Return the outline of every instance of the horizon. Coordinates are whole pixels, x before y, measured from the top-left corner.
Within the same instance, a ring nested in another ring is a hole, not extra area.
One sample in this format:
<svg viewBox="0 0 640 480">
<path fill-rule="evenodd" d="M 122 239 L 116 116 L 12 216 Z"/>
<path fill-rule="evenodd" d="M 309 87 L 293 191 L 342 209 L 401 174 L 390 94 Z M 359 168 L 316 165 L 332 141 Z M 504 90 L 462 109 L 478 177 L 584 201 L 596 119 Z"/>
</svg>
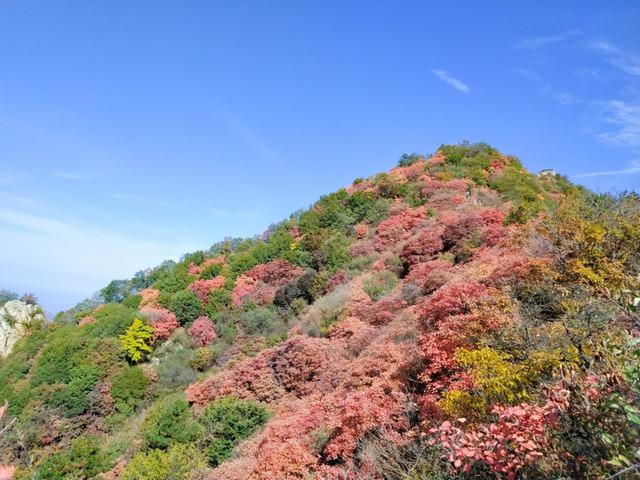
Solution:
<svg viewBox="0 0 640 480">
<path fill-rule="evenodd" d="M 576 3 L 486 5 L 355 3 L 192 4 L 142 3 L 85 4 L 33 2 L 0 4 L 1 57 L 6 70 L 0 78 L 0 288 L 35 293 L 50 314 L 70 307 L 115 280 L 191 251 L 204 249 L 226 237 L 250 237 L 354 180 L 391 169 L 402 153 L 432 153 L 440 144 L 480 140 L 517 157 L 533 173 L 548 167 L 597 192 L 640 190 L 640 35 L 634 28 L 640 21 L 640 6 L 631 2 L 591 4 L 576 11 Z"/>
</svg>

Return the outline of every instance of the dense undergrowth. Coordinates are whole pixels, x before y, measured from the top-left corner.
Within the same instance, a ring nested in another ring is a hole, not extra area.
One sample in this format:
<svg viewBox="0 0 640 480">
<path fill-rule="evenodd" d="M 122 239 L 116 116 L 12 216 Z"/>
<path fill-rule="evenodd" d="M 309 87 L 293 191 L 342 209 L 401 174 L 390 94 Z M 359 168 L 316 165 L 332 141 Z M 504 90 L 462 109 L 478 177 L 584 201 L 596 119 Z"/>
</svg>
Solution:
<svg viewBox="0 0 640 480">
<path fill-rule="evenodd" d="M 209 479 L 213 480 L 330 479 L 430 479 L 501 478 L 598 479 L 621 473 L 630 479 L 640 458 L 640 362 L 637 307 L 640 295 L 640 199 L 636 194 L 596 195 L 556 175 L 532 175 L 516 160 L 484 144 L 444 145 L 433 156 L 403 155 L 398 167 L 321 198 L 314 206 L 272 227 L 259 238 L 229 240 L 107 286 L 101 293 L 105 302 L 85 302 L 19 342 L 10 356 L 0 362 L 0 399 L 7 399 L 14 424 L 1 440 L 2 463 L 17 465 L 17 479 Z"/>
</svg>

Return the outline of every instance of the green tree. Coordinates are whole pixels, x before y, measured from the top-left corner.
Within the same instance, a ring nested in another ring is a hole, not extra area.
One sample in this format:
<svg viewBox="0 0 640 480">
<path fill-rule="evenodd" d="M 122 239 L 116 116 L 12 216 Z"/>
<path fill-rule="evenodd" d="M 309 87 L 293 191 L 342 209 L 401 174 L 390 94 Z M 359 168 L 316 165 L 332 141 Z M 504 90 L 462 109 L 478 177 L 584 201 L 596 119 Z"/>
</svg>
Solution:
<svg viewBox="0 0 640 480">
<path fill-rule="evenodd" d="M 196 319 L 201 313 L 201 304 L 197 297 L 192 291 L 185 289 L 186 290 L 181 290 L 174 294 L 171 299 L 171 309 L 175 314 L 177 319 L 181 325 L 185 325 Z"/>
<path fill-rule="evenodd" d="M 254 401 L 248 400 L 239 400 L 229 397 L 223 397 L 210 404 L 205 411 L 200 420 L 203 430 L 202 442 L 204 442 L 209 463 L 215 467 L 230 457 L 233 449 L 240 441 L 248 437 L 267 421 L 268 413 L 265 408 Z"/>
</svg>

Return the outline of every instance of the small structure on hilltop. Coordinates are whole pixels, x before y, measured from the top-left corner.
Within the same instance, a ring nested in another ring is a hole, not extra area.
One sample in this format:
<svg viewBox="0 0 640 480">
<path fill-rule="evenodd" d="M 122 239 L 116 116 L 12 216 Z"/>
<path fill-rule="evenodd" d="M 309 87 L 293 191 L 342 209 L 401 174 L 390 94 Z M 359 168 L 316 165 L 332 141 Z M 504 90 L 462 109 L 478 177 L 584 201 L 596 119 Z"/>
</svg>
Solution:
<svg viewBox="0 0 640 480">
<path fill-rule="evenodd" d="M 538 174 L 538 177 L 553 177 L 557 175 L 557 173 L 555 170 L 551 169 L 542 169 L 544 170 L 540 170 Z"/>
</svg>

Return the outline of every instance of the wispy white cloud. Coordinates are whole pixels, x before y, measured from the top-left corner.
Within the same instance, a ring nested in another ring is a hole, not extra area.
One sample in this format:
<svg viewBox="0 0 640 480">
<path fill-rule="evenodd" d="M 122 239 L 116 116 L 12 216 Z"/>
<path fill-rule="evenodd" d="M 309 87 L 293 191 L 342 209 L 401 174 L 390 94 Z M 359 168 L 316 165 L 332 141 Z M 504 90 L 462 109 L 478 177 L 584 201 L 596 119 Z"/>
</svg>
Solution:
<svg viewBox="0 0 640 480">
<path fill-rule="evenodd" d="M 605 40 L 599 40 L 591 42 L 591 47 L 605 56 L 608 63 L 629 75 L 636 76 L 640 76 L 640 57 L 625 52 L 621 49 Z"/>
<path fill-rule="evenodd" d="M 435 76 L 444 82 L 448 84 L 457 90 L 466 94 L 470 92 L 470 87 L 468 86 L 460 80 L 450 75 L 447 71 L 439 69 L 435 69 L 431 71 Z"/>
<path fill-rule="evenodd" d="M 73 180 L 89 180 L 99 178 L 99 175 L 95 174 L 77 172 L 61 171 L 52 171 L 52 175 L 58 178 Z"/>
<path fill-rule="evenodd" d="M 282 160 L 282 155 L 275 149 L 268 145 L 257 135 L 250 129 L 244 123 L 234 116 L 228 113 L 224 113 L 219 116 L 229 130 L 244 141 L 256 154 L 265 159 L 279 164 Z"/>
<path fill-rule="evenodd" d="M 565 91 L 557 91 L 547 82 L 542 79 L 540 75 L 530 70 L 524 69 L 518 69 L 516 72 L 536 85 L 539 92 L 541 94 L 548 98 L 558 105 L 564 106 L 576 103 L 582 102 L 572 94 Z"/>
<path fill-rule="evenodd" d="M 11 194 L 3 192 L 0 192 L 0 205 L 7 205 L 21 207 L 34 207 L 38 204 L 34 199 L 26 197 Z"/>
<path fill-rule="evenodd" d="M 136 194 L 114 193 L 108 193 L 107 197 L 120 200 L 127 200 L 151 206 L 155 206 L 164 207 L 168 206 L 168 203 L 164 201 L 149 198 L 142 195 Z"/>
<path fill-rule="evenodd" d="M 627 167 L 625 168 L 614 170 L 592 172 L 572 175 L 572 177 L 577 178 L 597 177 L 604 176 L 614 176 L 625 175 L 640 174 L 640 161 L 634 161 L 629 163 Z"/>
<path fill-rule="evenodd" d="M 155 265 L 168 258 L 178 258 L 183 252 L 194 250 L 193 245 L 178 245 L 146 241 L 91 226 L 27 212 L 20 208 L 0 206 L 0 285 L 14 286 L 23 285 L 36 292 L 50 292 L 53 284 L 67 303 L 84 298 L 105 285 L 113 278 L 125 278 L 131 276 L 133 272 Z M 52 300 L 58 305 L 64 305 L 60 300 Z"/>
<path fill-rule="evenodd" d="M 0 185 L 6 185 L 13 184 L 17 182 L 26 178 L 27 178 L 27 176 L 22 174 L 2 173 L 0 173 Z"/>
<path fill-rule="evenodd" d="M 215 209 L 210 212 L 216 216 L 227 217 L 231 216 L 250 217 L 258 216 L 260 212 L 256 211 L 235 211 L 223 209 Z"/>
<path fill-rule="evenodd" d="M 562 33 L 544 36 L 527 38 L 522 40 L 516 44 L 516 48 L 525 49 L 536 49 L 563 42 L 579 33 L 577 30 L 570 30 Z"/>
<path fill-rule="evenodd" d="M 597 101 L 593 104 L 603 112 L 603 121 L 614 128 L 602 132 L 596 133 L 596 138 L 604 142 L 626 147 L 636 148 L 640 148 L 640 104 L 626 102 L 619 100 L 611 100 L 607 101 Z"/>
</svg>

